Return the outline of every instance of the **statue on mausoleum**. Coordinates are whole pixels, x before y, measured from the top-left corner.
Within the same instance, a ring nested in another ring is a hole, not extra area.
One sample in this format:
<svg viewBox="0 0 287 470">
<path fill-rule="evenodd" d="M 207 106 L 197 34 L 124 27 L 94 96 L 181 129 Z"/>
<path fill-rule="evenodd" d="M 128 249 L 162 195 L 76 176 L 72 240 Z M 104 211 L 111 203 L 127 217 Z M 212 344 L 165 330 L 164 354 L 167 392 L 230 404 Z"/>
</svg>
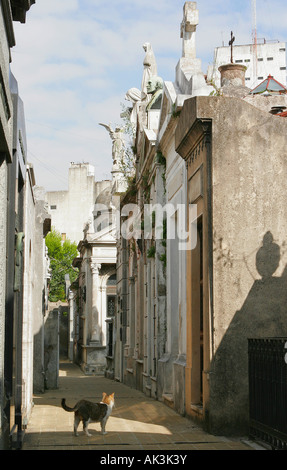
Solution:
<svg viewBox="0 0 287 470">
<path fill-rule="evenodd" d="M 102 126 L 108 131 L 113 143 L 112 150 L 113 163 L 116 165 L 120 162 L 121 162 L 124 156 L 125 152 L 125 144 L 123 136 L 123 129 L 116 127 L 115 130 L 112 129 L 111 124 L 108 125 L 100 123 L 101 127 Z"/>
<path fill-rule="evenodd" d="M 131 122 L 133 126 L 135 126 L 137 122 L 137 115 L 139 111 L 139 105 L 141 102 L 141 91 L 136 88 L 132 88 L 127 91 L 127 92 L 125 96 L 125 100 L 130 101 L 132 104 L 132 108 L 129 109 L 130 115 L 129 114 L 130 122 Z"/>
<path fill-rule="evenodd" d="M 143 64 L 144 65 L 144 69 L 142 81 L 142 91 L 141 89 L 142 94 L 141 96 L 142 100 L 144 100 L 148 98 L 147 84 L 148 84 L 149 79 L 153 76 L 157 76 L 157 66 L 155 56 L 152 47 L 150 43 L 144 43 L 143 47 L 146 53 Z"/>
<path fill-rule="evenodd" d="M 147 110 L 154 109 L 160 109 L 163 91 L 163 81 L 161 77 L 153 76 L 149 79 L 147 86 L 147 91 L 151 98 L 147 106 Z"/>
</svg>

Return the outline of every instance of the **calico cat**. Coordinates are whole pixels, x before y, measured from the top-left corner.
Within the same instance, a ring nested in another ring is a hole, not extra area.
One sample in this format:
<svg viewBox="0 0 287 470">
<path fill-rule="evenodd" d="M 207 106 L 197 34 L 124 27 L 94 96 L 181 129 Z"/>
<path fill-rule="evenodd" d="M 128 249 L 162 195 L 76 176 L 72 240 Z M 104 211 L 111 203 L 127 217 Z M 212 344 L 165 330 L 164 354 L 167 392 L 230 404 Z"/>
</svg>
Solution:
<svg viewBox="0 0 287 470">
<path fill-rule="evenodd" d="M 89 401 L 85 400 L 80 400 L 72 409 L 66 405 L 66 399 L 62 399 L 61 404 L 62 408 L 66 411 L 75 413 L 74 418 L 74 432 L 75 436 L 79 435 L 77 431 L 79 423 L 83 420 L 83 427 L 84 431 L 87 436 L 92 436 L 88 431 L 88 426 L 90 422 L 101 422 L 101 430 L 102 434 L 106 434 L 105 427 L 108 419 L 112 411 L 114 404 L 114 392 L 110 395 L 103 393 L 102 401 L 99 403 L 93 403 Z"/>
</svg>

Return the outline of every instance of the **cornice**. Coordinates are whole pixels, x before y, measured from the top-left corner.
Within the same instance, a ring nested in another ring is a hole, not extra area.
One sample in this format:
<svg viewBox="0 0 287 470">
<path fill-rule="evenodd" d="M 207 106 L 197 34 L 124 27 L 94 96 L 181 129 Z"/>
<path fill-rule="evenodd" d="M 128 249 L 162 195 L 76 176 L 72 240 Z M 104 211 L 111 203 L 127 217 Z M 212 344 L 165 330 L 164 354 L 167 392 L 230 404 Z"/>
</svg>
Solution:
<svg viewBox="0 0 287 470">
<path fill-rule="evenodd" d="M 202 142 L 204 138 L 210 136 L 211 132 L 211 119 L 203 119 L 197 118 L 180 143 L 179 144 L 176 149 L 177 153 L 185 160 L 188 160 L 190 156 L 198 146 L 200 142 Z"/>
<path fill-rule="evenodd" d="M 7 36 L 8 43 L 10 48 L 14 47 L 16 44 L 13 26 L 13 19 L 11 7 L 10 0 L 1 0 L 1 6 L 4 20 L 5 28 Z"/>
</svg>

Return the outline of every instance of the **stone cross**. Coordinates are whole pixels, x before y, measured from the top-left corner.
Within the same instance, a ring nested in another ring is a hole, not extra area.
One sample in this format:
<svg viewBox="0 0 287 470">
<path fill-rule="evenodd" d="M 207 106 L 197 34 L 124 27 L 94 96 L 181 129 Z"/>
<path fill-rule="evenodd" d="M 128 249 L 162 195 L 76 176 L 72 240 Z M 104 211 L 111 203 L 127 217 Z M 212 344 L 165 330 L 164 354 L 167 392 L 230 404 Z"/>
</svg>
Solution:
<svg viewBox="0 0 287 470">
<path fill-rule="evenodd" d="M 181 26 L 181 37 L 183 40 L 183 53 L 182 57 L 192 59 L 196 59 L 196 44 L 195 40 L 196 34 L 196 28 L 199 23 L 199 12 L 197 8 L 197 2 L 185 2 L 183 10 L 184 14 L 183 20 Z"/>
</svg>

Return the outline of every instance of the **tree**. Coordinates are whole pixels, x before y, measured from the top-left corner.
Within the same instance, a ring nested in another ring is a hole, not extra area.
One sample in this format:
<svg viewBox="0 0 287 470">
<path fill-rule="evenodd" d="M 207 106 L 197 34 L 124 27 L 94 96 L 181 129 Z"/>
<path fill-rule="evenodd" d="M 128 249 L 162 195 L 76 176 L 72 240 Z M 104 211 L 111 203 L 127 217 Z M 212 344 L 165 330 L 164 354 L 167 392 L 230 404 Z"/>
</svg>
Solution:
<svg viewBox="0 0 287 470">
<path fill-rule="evenodd" d="M 73 283 L 78 276 L 78 269 L 73 268 L 72 264 L 78 253 L 76 243 L 71 242 L 69 239 L 63 241 L 60 233 L 53 229 L 46 237 L 46 245 L 48 249 L 48 255 L 50 259 L 51 279 L 49 293 L 49 301 L 53 302 L 60 301 L 66 301 L 66 292 L 65 275 L 69 274 L 70 282 Z"/>
</svg>

